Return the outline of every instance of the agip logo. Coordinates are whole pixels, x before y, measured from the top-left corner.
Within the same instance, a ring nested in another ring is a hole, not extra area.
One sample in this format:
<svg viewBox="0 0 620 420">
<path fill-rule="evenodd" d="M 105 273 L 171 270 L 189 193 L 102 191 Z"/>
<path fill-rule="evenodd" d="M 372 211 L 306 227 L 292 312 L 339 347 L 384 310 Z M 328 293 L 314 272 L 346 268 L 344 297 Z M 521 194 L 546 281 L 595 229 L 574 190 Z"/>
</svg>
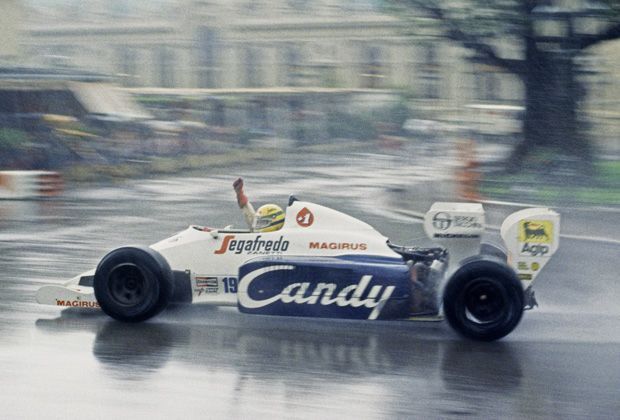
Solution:
<svg viewBox="0 0 620 420">
<path fill-rule="evenodd" d="M 550 244 L 553 240 L 553 222 L 546 220 L 522 220 L 519 224 L 519 242 L 525 242 L 543 244 Z"/>
<path fill-rule="evenodd" d="M 553 222 L 548 220 L 523 220 L 519 222 L 518 239 L 521 244 L 520 249 L 520 255 L 534 257 L 543 257 L 548 256 L 550 249 L 550 245 L 553 241 Z"/>
</svg>

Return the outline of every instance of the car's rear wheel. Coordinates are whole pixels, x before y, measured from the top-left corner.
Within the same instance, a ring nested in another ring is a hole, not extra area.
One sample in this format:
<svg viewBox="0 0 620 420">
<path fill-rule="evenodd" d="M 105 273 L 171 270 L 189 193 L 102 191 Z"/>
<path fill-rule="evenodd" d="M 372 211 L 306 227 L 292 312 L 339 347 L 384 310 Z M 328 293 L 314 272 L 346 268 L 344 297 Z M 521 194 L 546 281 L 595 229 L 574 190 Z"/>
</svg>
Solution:
<svg viewBox="0 0 620 420">
<path fill-rule="evenodd" d="M 505 249 L 495 244 L 488 242 L 482 242 L 480 248 L 480 254 L 485 255 L 489 255 L 497 257 L 506 263 L 507 260 L 507 253 Z"/>
<path fill-rule="evenodd" d="M 487 256 L 464 263 L 451 278 L 445 288 L 443 298 L 444 313 L 450 325 L 458 332 L 466 337 L 478 340 L 491 341 L 501 338 L 510 333 L 518 324 L 523 314 L 524 302 L 523 290 L 521 284 L 513 270 L 496 257 Z"/>
<path fill-rule="evenodd" d="M 112 251 L 103 258 L 97 267 L 94 278 L 94 285 L 95 295 L 99 304 L 104 312 L 115 319 L 128 322 L 139 322 L 150 318 L 156 315 L 164 309 L 170 301 L 174 292 L 174 279 L 170 267 L 163 256 L 150 248 L 134 247 L 124 247 Z"/>
</svg>

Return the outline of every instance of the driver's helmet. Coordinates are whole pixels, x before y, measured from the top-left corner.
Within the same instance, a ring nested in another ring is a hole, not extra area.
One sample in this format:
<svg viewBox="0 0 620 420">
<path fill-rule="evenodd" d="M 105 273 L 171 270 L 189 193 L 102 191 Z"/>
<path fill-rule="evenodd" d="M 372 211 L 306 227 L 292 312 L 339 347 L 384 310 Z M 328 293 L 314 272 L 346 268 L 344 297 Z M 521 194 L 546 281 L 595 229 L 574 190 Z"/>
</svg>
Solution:
<svg viewBox="0 0 620 420">
<path fill-rule="evenodd" d="M 265 204 L 256 211 L 253 228 L 253 231 L 258 232 L 270 232 L 279 230 L 284 225 L 285 215 L 283 211 L 278 205 L 272 204 Z"/>
</svg>

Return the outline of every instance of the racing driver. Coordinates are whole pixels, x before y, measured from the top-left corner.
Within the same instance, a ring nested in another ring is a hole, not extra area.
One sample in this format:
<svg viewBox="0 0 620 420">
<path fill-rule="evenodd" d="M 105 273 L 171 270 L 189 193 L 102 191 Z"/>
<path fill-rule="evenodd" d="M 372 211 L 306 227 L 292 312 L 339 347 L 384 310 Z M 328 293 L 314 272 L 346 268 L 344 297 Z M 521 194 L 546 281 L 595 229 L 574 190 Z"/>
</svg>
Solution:
<svg viewBox="0 0 620 420">
<path fill-rule="evenodd" d="M 232 185 L 236 193 L 237 202 L 242 211 L 247 224 L 253 232 L 271 232 L 279 230 L 283 226 L 285 218 L 283 210 L 277 204 L 266 204 L 258 208 L 256 212 L 244 192 L 244 182 L 242 178 L 238 178 Z"/>
</svg>

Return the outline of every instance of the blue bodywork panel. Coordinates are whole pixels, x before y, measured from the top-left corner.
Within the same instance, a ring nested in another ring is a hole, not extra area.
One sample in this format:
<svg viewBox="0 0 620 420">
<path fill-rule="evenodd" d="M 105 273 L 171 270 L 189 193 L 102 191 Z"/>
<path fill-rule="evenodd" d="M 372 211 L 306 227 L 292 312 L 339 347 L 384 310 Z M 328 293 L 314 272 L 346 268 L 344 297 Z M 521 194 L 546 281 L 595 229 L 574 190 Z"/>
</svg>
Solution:
<svg viewBox="0 0 620 420">
<path fill-rule="evenodd" d="M 411 291 L 409 268 L 400 258 L 345 256 L 320 258 L 312 257 L 295 257 L 289 258 L 269 257 L 253 259 L 240 267 L 239 276 L 238 304 L 240 312 L 256 314 L 315 317 L 366 319 L 385 319 L 404 318 L 408 316 Z"/>
</svg>

